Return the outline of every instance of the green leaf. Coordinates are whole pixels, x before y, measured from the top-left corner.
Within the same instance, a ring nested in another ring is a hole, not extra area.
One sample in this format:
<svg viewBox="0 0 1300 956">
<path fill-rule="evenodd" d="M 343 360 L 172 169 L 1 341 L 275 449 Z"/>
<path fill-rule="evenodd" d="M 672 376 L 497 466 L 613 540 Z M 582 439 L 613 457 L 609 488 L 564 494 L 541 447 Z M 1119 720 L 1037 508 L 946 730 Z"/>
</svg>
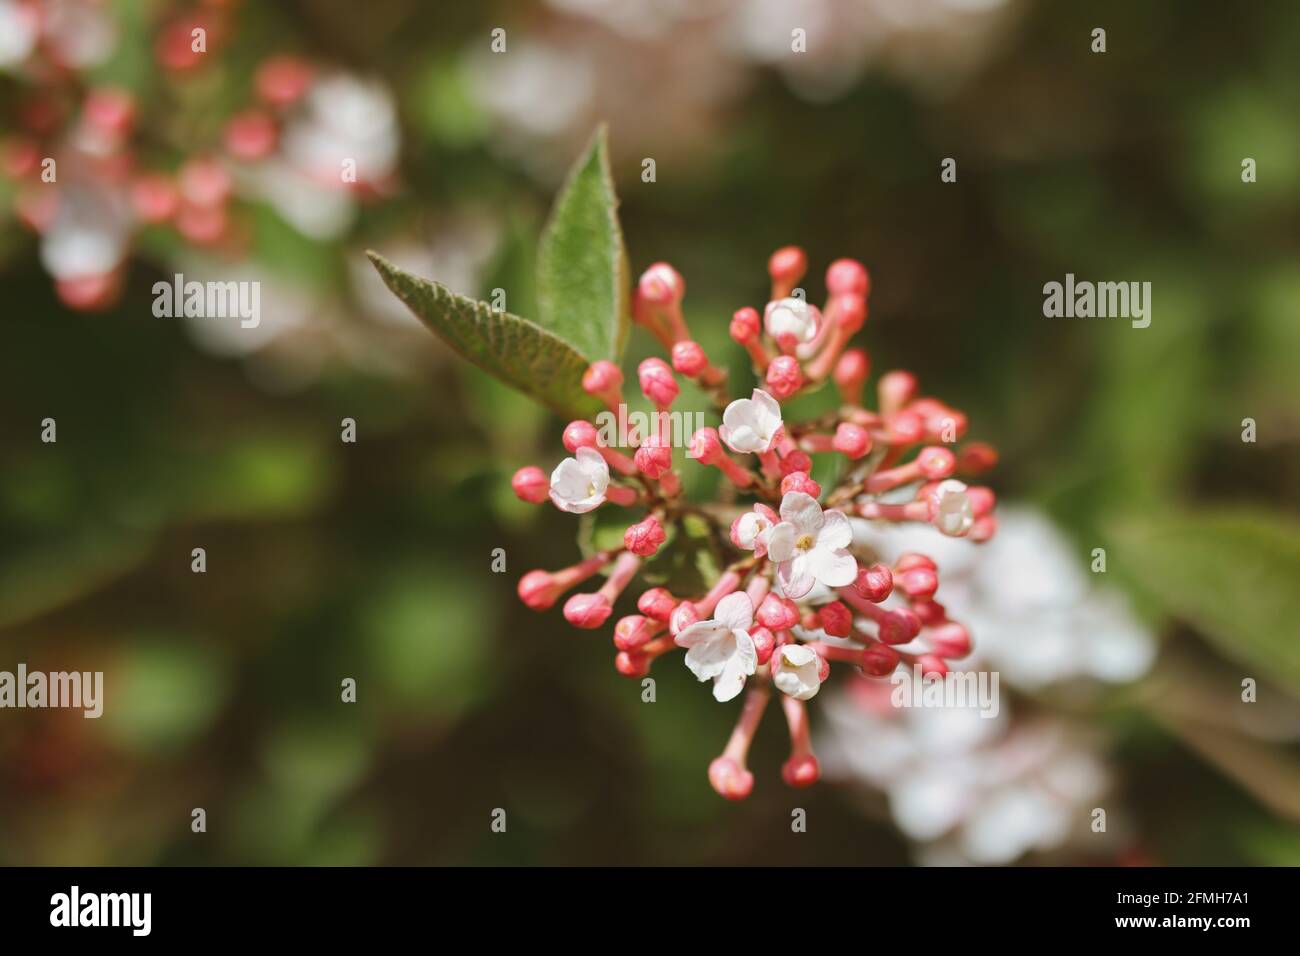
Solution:
<svg viewBox="0 0 1300 956">
<path fill-rule="evenodd" d="M 565 416 L 587 418 L 599 412 L 599 403 L 581 389 L 581 378 L 590 361 L 559 337 L 526 319 L 492 309 L 489 305 L 459 296 L 440 284 L 407 273 L 373 251 L 367 253 L 389 289 L 422 321 L 459 354 L 486 371 Z"/>
<path fill-rule="evenodd" d="M 538 269 L 539 323 L 592 360 L 620 358 L 629 330 L 630 298 L 629 269 L 623 237 L 617 214 L 617 199 L 609 169 L 605 127 L 597 129 L 583 157 L 576 163 L 554 205 L 540 244 Z"/>
<path fill-rule="evenodd" d="M 617 550 L 623 546 L 625 532 L 629 524 L 640 518 L 630 518 L 625 509 L 605 507 L 581 515 L 578 523 L 577 542 L 584 559 L 602 551 Z M 661 552 L 667 550 L 673 533 L 673 528 L 670 524 L 666 530 L 670 538 L 661 548 Z"/>
<path fill-rule="evenodd" d="M 1116 558 L 1144 591 L 1160 602 L 1167 611 L 1210 639 L 1225 656 L 1258 669 L 1255 676 L 1284 680 L 1293 688 L 1300 688 L 1300 524 L 1293 519 L 1258 510 L 1218 510 L 1186 515 L 1135 520 L 1116 530 Z"/>
</svg>

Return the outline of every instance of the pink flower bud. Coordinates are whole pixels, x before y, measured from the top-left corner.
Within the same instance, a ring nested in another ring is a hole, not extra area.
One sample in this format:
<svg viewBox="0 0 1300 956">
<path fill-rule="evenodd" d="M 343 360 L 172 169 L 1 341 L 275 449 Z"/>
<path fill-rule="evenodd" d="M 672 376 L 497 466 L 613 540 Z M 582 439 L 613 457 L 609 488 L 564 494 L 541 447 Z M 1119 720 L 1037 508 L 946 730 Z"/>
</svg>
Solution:
<svg viewBox="0 0 1300 956">
<path fill-rule="evenodd" d="M 944 661 L 936 655 L 932 654 L 921 655 L 917 660 L 916 663 L 921 669 L 923 676 L 928 677 L 936 677 L 941 678 L 946 675 L 949 669 Z"/>
<path fill-rule="evenodd" d="M 678 603 L 671 593 L 662 587 L 656 587 L 645 591 L 638 600 L 637 605 L 642 614 L 654 620 L 665 623 L 669 621 L 671 615 Z"/>
<path fill-rule="evenodd" d="M 820 779 L 820 768 L 816 757 L 811 753 L 794 754 L 783 764 L 781 772 L 784 782 L 791 787 L 802 788 L 814 785 Z"/>
<path fill-rule="evenodd" d="M 715 428 L 706 427 L 697 430 L 692 437 L 690 445 L 691 456 L 703 464 L 712 464 L 719 460 L 723 454 L 720 439 Z"/>
<path fill-rule="evenodd" d="M 657 435 L 648 437 L 634 454 L 634 462 L 638 470 L 651 479 L 658 479 L 672 467 L 672 451 Z"/>
<path fill-rule="evenodd" d="M 956 456 L 947 448 L 936 446 L 932 446 L 923 449 L 919 454 L 916 461 L 918 471 L 928 480 L 934 480 L 949 477 L 956 468 Z"/>
<path fill-rule="evenodd" d="M 895 565 L 895 570 L 901 572 L 917 568 L 923 568 L 937 572 L 937 563 L 926 555 L 914 552 L 909 552 L 900 556 Z"/>
<path fill-rule="evenodd" d="M 679 393 L 679 388 L 671 368 L 660 358 L 648 358 L 641 362 L 637 369 L 640 386 L 646 397 L 658 407 L 666 407 L 671 405 Z"/>
<path fill-rule="evenodd" d="M 741 766 L 734 758 L 721 756 L 711 762 L 708 772 L 710 784 L 719 795 L 731 800 L 739 800 L 747 798 L 753 790 L 753 774 Z"/>
<path fill-rule="evenodd" d="M 810 456 L 802 450 L 796 449 L 783 456 L 780 460 L 781 473 L 786 476 L 799 472 L 810 475 L 812 468 L 812 461 Z"/>
<path fill-rule="evenodd" d="M 535 466 L 526 466 L 518 470 L 512 478 L 512 488 L 515 494 L 520 500 L 533 504 L 539 504 L 549 499 L 549 478 L 541 469 Z"/>
<path fill-rule="evenodd" d="M 797 605 L 791 600 L 779 597 L 774 594 L 768 594 L 760 605 L 755 617 L 759 624 L 774 631 L 789 629 L 799 623 L 799 613 Z"/>
<path fill-rule="evenodd" d="M 214 24 L 198 18 L 188 17 L 173 21 L 160 29 L 156 36 L 154 44 L 154 53 L 159 63 L 168 70 L 178 72 L 186 71 L 196 68 L 207 59 L 205 53 L 195 49 L 192 37 L 192 30 L 201 27 L 205 28 L 209 35 L 209 50 L 214 45 L 219 34 Z"/>
<path fill-rule="evenodd" d="M 926 636 L 935 654 L 946 659 L 960 659 L 970 654 L 972 643 L 969 631 L 962 625 L 955 622 L 948 622 L 927 632 Z"/>
<path fill-rule="evenodd" d="M 967 488 L 967 496 L 970 502 L 974 516 L 978 519 L 990 514 L 996 506 L 996 496 L 990 488 L 983 486 L 975 486 Z"/>
<path fill-rule="evenodd" d="M 160 174 L 144 174 L 135 179 L 131 187 L 131 203 L 137 217 L 142 221 L 149 224 L 157 224 L 169 220 L 175 213 L 179 204 L 179 196 L 176 186 L 170 177 Z"/>
<path fill-rule="evenodd" d="M 946 610 L 943 605 L 932 599 L 919 597 L 911 599 L 911 608 L 925 627 L 935 627 L 947 622 Z"/>
<path fill-rule="evenodd" d="M 598 448 L 598 432 L 593 424 L 585 420 L 574 420 L 567 425 L 563 433 L 562 440 L 566 450 L 573 452 L 582 447 Z"/>
<path fill-rule="evenodd" d="M 98 311 L 106 309 L 116 301 L 121 290 L 122 270 L 94 275 L 73 276 L 56 280 L 55 289 L 60 300 L 71 309 L 82 311 Z"/>
<path fill-rule="evenodd" d="M 828 268 L 826 276 L 826 286 L 831 295 L 854 294 L 864 297 L 870 293 L 870 279 L 866 268 L 858 261 L 846 258 L 834 260 Z"/>
<path fill-rule="evenodd" d="M 86 96 L 83 109 L 86 121 L 97 131 L 114 136 L 121 136 L 130 130 L 136 115 L 135 100 L 128 91 L 117 88 L 104 87 L 89 91 Z"/>
<path fill-rule="evenodd" d="M 849 404 L 860 404 L 862 389 L 868 377 L 870 368 L 869 357 L 863 349 L 848 349 L 840 356 L 833 373 L 833 379 L 844 401 Z"/>
<path fill-rule="evenodd" d="M 269 58 L 260 65 L 255 73 L 254 84 L 258 95 L 264 102 L 277 107 L 284 107 L 298 101 L 311 85 L 313 70 L 305 61 L 291 55 L 282 55 Z"/>
<path fill-rule="evenodd" d="M 672 266 L 665 262 L 660 262 L 652 265 L 642 274 L 638 282 L 638 296 L 646 302 L 659 307 L 680 302 L 685 295 L 685 284 L 680 274 Z"/>
<path fill-rule="evenodd" d="M 919 618 L 912 610 L 900 608 L 886 611 L 879 620 L 879 640 L 886 644 L 904 644 L 914 639 L 920 632 L 922 624 Z"/>
<path fill-rule="evenodd" d="M 916 395 L 917 381 L 914 375 L 906 371 L 896 370 L 887 372 L 879 381 L 878 388 L 880 411 L 884 414 L 889 414 L 903 408 Z"/>
<path fill-rule="evenodd" d="M 749 633 L 755 646 L 757 657 L 757 662 L 760 666 L 770 661 L 776 646 L 775 637 L 771 630 L 765 627 L 759 627 Z"/>
<path fill-rule="evenodd" d="M 206 205 L 194 205 L 189 202 L 182 204 L 175 219 L 175 226 L 180 235 L 195 245 L 211 245 L 222 239 L 226 232 L 228 220 L 224 204 Z"/>
<path fill-rule="evenodd" d="M 821 493 L 821 486 L 804 472 L 796 471 L 785 476 L 781 481 L 780 489 L 783 496 L 790 492 L 803 492 L 814 498 L 818 498 Z"/>
<path fill-rule="evenodd" d="M 872 446 L 872 441 L 868 432 L 863 428 L 848 422 L 842 422 L 837 427 L 832 443 L 832 447 L 852 460 L 856 460 L 865 456 L 870 450 Z"/>
<path fill-rule="evenodd" d="M 867 308 L 865 299 L 859 294 L 839 294 L 834 297 L 828 306 L 828 311 L 834 315 L 837 324 L 846 337 L 853 335 L 861 329 L 867 317 Z"/>
<path fill-rule="evenodd" d="M 226 169 L 216 160 L 209 158 L 198 158 L 186 162 L 180 169 L 178 180 L 180 192 L 186 202 L 203 207 L 208 207 L 221 204 L 228 198 L 233 187 L 232 180 Z"/>
<path fill-rule="evenodd" d="M 265 158 L 274 150 L 278 137 L 278 130 L 273 119 L 263 111 L 254 109 L 242 112 L 229 119 L 225 129 L 223 139 L 227 151 L 237 159 L 249 161 Z"/>
<path fill-rule="evenodd" d="M 624 676 L 635 679 L 645 677 L 649 672 L 651 661 L 646 655 L 627 651 L 620 651 L 615 658 L 615 669 Z"/>
<path fill-rule="evenodd" d="M 872 603 L 878 604 L 884 601 L 893 591 L 893 576 L 889 567 L 883 564 L 878 563 L 868 567 L 860 568 L 858 575 L 853 585 L 854 590 L 863 598 Z"/>
<path fill-rule="evenodd" d="M 612 613 L 612 607 L 608 599 L 602 594 L 596 592 L 574 594 L 566 602 L 563 609 L 564 618 L 574 626 L 585 629 L 593 629 L 601 626 Z"/>
<path fill-rule="evenodd" d="M 622 618 L 617 622 L 613 640 L 616 647 L 622 651 L 634 651 L 650 641 L 657 632 L 656 624 L 650 618 L 639 615 L 629 615 Z"/>
<path fill-rule="evenodd" d="M 767 389 L 776 399 L 783 400 L 793 395 L 803 384 L 803 373 L 798 361 L 794 356 L 782 355 L 773 359 L 768 367 L 765 380 Z"/>
<path fill-rule="evenodd" d="M 807 267 L 807 255 L 799 246 L 786 246 L 775 251 L 770 257 L 768 263 L 768 272 L 774 283 L 784 288 L 792 288 L 805 274 Z"/>
<path fill-rule="evenodd" d="M 873 642 L 862 651 L 861 665 L 863 672 L 872 677 L 886 677 L 893 673 L 901 659 L 899 653 L 892 648 L 880 643 Z"/>
<path fill-rule="evenodd" d="M 900 444 L 910 444 L 921 440 L 925 433 L 924 419 L 909 410 L 885 415 L 885 422 L 891 433 L 893 441 Z"/>
<path fill-rule="evenodd" d="M 669 618 L 669 632 L 674 637 L 686 628 L 700 620 L 699 614 L 691 601 L 682 601 L 672 612 Z"/>
<path fill-rule="evenodd" d="M 524 575 L 517 584 L 517 592 L 524 604 L 533 610 L 544 610 L 552 606 L 559 596 L 560 589 L 549 572 L 542 570 L 533 570 Z"/>
<path fill-rule="evenodd" d="M 584 390 L 590 394 L 598 396 L 612 389 L 617 390 L 623 383 L 623 375 L 618 366 L 609 360 L 598 360 L 590 365 L 582 377 L 582 385 Z"/>
<path fill-rule="evenodd" d="M 666 539 L 665 531 L 654 516 L 649 516 L 640 522 L 629 526 L 625 532 L 624 543 L 626 550 L 641 557 L 648 557 L 654 554 Z"/>
<path fill-rule="evenodd" d="M 674 344 L 671 351 L 672 366 L 675 371 L 689 378 L 695 378 L 708 367 L 709 361 L 703 349 L 698 343 L 688 340 L 684 340 Z"/>
<path fill-rule="evenodd" d="M 762 324 L 758 313 L 753 307 L 744 307 L 734 313 L 730 324 L 729 331 L 731 338 L 739 344 L 746 345 L 757 341 L 761 330 Z"/>
<path fill-rule="evenodd" d="M 934 570 L 923 567 L 915 567 L 900 572 L 895 578 L 896 583 L 909 598 L 929 598 L 933 596 L 939 584 L 938 578 Z"/>
<path fill-rule="evenodd" d="M 845 604 L 839 601 L 835 601 L 821 607 L 818 612 L 821 628 L 829 635 L 839 637 L 847 637 L 853 632 L 852 619 L 852 613 Z"/>
</svg>

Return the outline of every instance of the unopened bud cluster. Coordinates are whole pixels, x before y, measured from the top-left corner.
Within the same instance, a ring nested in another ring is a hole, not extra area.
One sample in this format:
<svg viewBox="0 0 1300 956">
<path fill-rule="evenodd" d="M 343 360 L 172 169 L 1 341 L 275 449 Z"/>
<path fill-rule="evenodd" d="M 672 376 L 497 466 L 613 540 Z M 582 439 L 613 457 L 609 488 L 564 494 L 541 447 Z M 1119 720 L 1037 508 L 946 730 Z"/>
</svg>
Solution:
<svg viewBox="0 0 1300 956">
<path fill-rule="evenodd" d="M 563 431 L 568 456 L 549 475 L 533 465 L 517 471 L 512 485 L 520 499 L 579 514 L 610 506 L 633 509 L 620 549 L 602 551 L 562 571 L 531 571 L 519 581 L 518 595 L 532 609 L 543 610 L 599 574 L 605 578 L 597 589 L 569 594 L 563 605 L 564 618 L 578 628 L 603 628 L 645 562 L 654 558 L 686 515 L 704 516 L 732 559 L 705 594 L 673 594 L 662 587 L 646 589 L 612 627 L 616 669 L 628 677 L 643 678 L 659 657 L 683 649 L 685 666 L 723 703 L 745 694 L 736 728 L 722 753 L 709 767 L 709 780 L 719 795 L 738 800 L 753 790 L 746 755 L 769 698 L 778 695 L 793 747 L 781 773 L 790 786 L 809 786 L 821 775 L 811 744 L 805 702 L 816 695 L 834 663 L 852 666 L 869 677 L 887 679 L 900 665 L 938 676 L 971 652 L 971 634 L 936 601 L 940 568 L 923 554 L 906 554 L 890 567 L 855 549 L 852 519 L 930 523 L 944 534 L 985 541 L 995 532 L 993 492 L 960 480 L 992 468 L 997 456 L 987 444 L 956 445 L 967 429 L 965 414 L 921 393 L 912 374 L 896 370 L 879 377 L 874 409 L 863 403 L 871 363 L 865 350 L 848 346 L 867 318 L 870 278 L 856 260 L 839 259 L 826 270 L 827 300 L 821 309 L 792 294 L 808 267 L 804 250 L 787 246 L 770 258 L 771 299 L 762 310 L 742 308 L 731 318 L 730 334 L 745 350 L 764 386 L 734 400 L 727 392 L 727 375 L 691 336 L 682 309 L 686 283 L 672 266 L 657 262 L 639 278 L 633 319 L 655 336 L 670 357 L 645 359 L 636 370 L 636 383 L 656 409 L 668 411 L 680 395 L 679 376 L 696 381 L 722 408 L 719 425 L 699 429 L 690 440 L 690 467 L 717 468 L 725 491 L 715 503 L 686 502 L 668 435 L 649 434 L 631 456 L 603 446 L 592 423 L 576 420 Z M 786 422 L 782 404 L 830 381 L 841 400 L 835 412 L 810 421 Z M 623 375 L 616 365 L 594 362 L 583 379 L 586 390 L 609 407 L 622 402 Z M 814 455 L 839 455 L 847 461 L 837 486 L 825 489 L 811 477 Z"/>
</svg>

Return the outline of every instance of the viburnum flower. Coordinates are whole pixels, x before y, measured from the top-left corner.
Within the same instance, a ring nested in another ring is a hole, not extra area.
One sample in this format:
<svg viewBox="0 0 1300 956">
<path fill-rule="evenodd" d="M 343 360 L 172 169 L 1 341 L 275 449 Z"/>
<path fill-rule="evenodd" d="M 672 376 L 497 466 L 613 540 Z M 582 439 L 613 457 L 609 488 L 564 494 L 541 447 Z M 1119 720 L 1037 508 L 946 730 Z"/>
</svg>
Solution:
<svg viewBox="0 0 1300 956">
<path fill-rule="evenodd" d="M 550 481 L 550 497 L 557 507 L 566 512 L 581 514 L 594 510 L 604 502 L 609 484 L 609 468 L 605 460 L 594 448 L 581 447 L 576 450 L 574 457 L 565 459 L 553 470 Z"/>
<path fill-rule="evenodd" d="M 636 381 L 658 412 L 678 413 L 697 394 L 712 402 L 712 419 L 679 436 L 663 423 L 625 449 L 608 448 L 589 421 L 572 421 L 564 428 L 564 446 L 574 453 L 554 468 L 547 489 L 534 465 L 517 470 L 511 484 L 519 499 L 536 502 L 547 496 L 561 510 L 580 514 L 602 507 L 638 509 L 621 520 L 622 543 L 557 572 L 529 571 L 518 585 L 521 599 L 538 611 L 562 604 L 565 619 L 582 630 L 612 626 L 615 669 L 626 677 L 643 678 L 658 658 L 684 648 L 684 665 L 723 703 L 742 697 L 736 728 L 707 772 L 712 787 L 725 799 L 744 799 L 755 786 L 747 755 L 767 706 L 775 696 L 788 729 L 791 753 L 779 772 L 787 785 L 805 788 L 820 779 L 807 702 L 818 696 L 834 665 L 847 666 L 865 682 L 884 682 L 900 667 L 931 677 L 943 675 L 973 652 L 972 634 L 937 598 L 944 569 L 920 550 L 884 556 L 855 537 L 855 524 L 873 527 L 918 526 L 946 543 L 969 548 L 990 539 L 997 528 L 992 490 L 968 482 L 997 463 L 987 444 L 959 445 L 969 424 L 963 412 L 922 393 L 915 376 L 900 369 L 883 373 L 868 407 L 869 355 L 850 342 L 866 322 L 871 281 L 864 265 L 837 259 L 827 272 L 824 310 L 791 295 L 808 269 L 804 252 L 785 246 L 767 263 L 773 291 L 763 310 L 747 305 L 733 312 L 728 333 L 743 348 L 758 386 L 746 398 L 729 395 L 730 371 L 713 365 L 687 324 L 684 278 L 669 263 L 655 263 L 634 287 L 633 319 L 664 351 L 639 362 Z M 604 357 L 588 366 L 581 388 L 607 410 L 621 403 L 623 372 Z M 840 401 L 815 418 L 791 422 L 783 404 L 823 387 L 834 388 Z M 719 471 L 715 501 L 688 501 L 681 468 Z M 653 586 L 634 597 L 631 583 L 654 568 Z M 599 575 L 604 583 L 573 593 L 581 583 Z M 679 375 L 700 387 L 692 393 L 680 390 Z"/>
<path fill-rule="evenodd" d="M 760 558 L 766 555 L 768 548 L 768 538 L 772 529 L 779 523 L 779 516 L 769 507 L 761 503 L 756 505 L 753 510 L 741 514 L 732 524 L 730 535 L 732 543 L 741 549 L 755 552 L 756 557 Z"/>
<path fill-rule="evenodd" d="M 780 507 L 781 522 L 772 529 L 768 536 L 768 556 L 777 563 L 777 577 L 785 596 L 796 599 L 805 596 L 818 583 L 830 588 L 847 586 L 857 577 L 857 562 L 847 549 L 854 538 L 847 517 L 840 511 L 832 510 L 824 512 L 818 502 L 806 493 L 796 491 L 785 494 Z"/>
<path fill-rule="evenodd" d="M 754 389 L 750 399 L 738 399 L 730 403 L 723 412 L 723 422 L 719 430 L 719 436 L 734 451 L 741 453 L 766 453 L 771 449 L 782 429 L 782 416 L 779 404 L 769 393 L 761 389 Z"/>
<path fill-rule="evenodd" d="M 748 677 L 754 674 L 757 668 L 757 651 L 748 630 L 753 624 L 753 607 L 749 597 L 744 592 L 731 594 L 719 601 L 713 619 L 697 622 L 680 631 L 675 638 L 677 645 L 688 648 L 685 658 L 686 665 L 701 682 L 712 679 L 714 683 L 713 696 L 720 702 L 730 701 L 740 693 Z"/>
<path fill-rule="evenodd" d="M 961 536 L 966 534 L 974 524 L 974 514 L 965 483 L 955 480 L 946 480 L 939 483 L 930 494 L 933 514 L 933 522 L 937 528 L 945 534 L 952 536 Z"/>
<path fill-rule="evenodd" d="M 765 327 L 768 333 L 784 351 L 793 352 L 796 347 L 811 342 L 819 332 L 820 316 L 817 310 L 802 299 L 791 297 L 768 303 L 765 312 Z"/>
<path fill-rule="evenodd" d="M 798 644 L 784 645 L 779 651 L 779 668 L 775 670 L 773 680 L 778 690 L 798 700 L 808 700 L 816 695 L 821 685 L 821 659 L 817 653 L 806 646 Z"/>
<path fill-rule="evenodd" d="M 817 739 L 829 781 L 883 791 L 895 824 L 912 845 L 916 861 L 924 865 L 1006 865 L 1029 853 L 1039 854 L 1038 862 L 1077 860 L 1084 853 L 1114 854 L 1122 845 L 1123 836 L 1110 837 L 1075 825 L 1112 790 L 1112 777 L 1093 729 L 1068 718 L 1014 715 L 1006 706 L 991 718 L 975 707 L 892 708 L 889 686 L 856 679 L 823 702 L 824 723 Z M 1117 795 L 1111 793 L 1105 805 L 1110 806 Z"/>
</svg>

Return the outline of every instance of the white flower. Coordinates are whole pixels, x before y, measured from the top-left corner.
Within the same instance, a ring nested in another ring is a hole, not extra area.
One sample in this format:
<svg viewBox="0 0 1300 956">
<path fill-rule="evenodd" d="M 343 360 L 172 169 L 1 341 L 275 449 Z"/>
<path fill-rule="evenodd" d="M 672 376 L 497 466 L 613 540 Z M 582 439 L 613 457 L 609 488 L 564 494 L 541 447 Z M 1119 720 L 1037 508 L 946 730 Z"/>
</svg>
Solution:
<svg viewBox="0 0 1300 956">
<path fill-rule="evenodd" d="M 768 544 L 768 536 L 777 523 L 777 515 L 765 505 L 757 505 L 753 510 L 744 513 L 735 520 L 731 529 L 731 540 L 738 548 L 754 552 L 760 558 L 767 554 Z"/>
<path fill-rule="evenodd" d="M 885 792 L 893 819 L 903 834 L 916 843 L 917 861 L 929 864 L 1007 865 L 1029 852 L 1064 851 L 1073 855 L 1086 846 L 1112 853 L 1114 845 L 1078 824 L 1108 789 L 1109 774 L 1094 739 L 1083 727 L 1054 717 L 1018 722 L 1006 707 L 989 719 L 975 707 L 893 708 L 887 684 L 876 684 L 860 694 L 833 694 L 823 700 L 816 744 L 827 780 L 857 781 Z"/>
<path fill-rule="evenodd" d="M 777 688 L 789 696 L 798 700 L 809 700 L 817 694 L 821 684 L 820 669 L 820 660 L 816 652 L 803 645 L 795 644 L 785 644 L 780 649 L 781 661 L 773 679 Z"/>
<path fill-rule="evenodd" d="M 951 536 L 963 536 L 969 532 L 974 522 L 973 508 L 966 492 L 967 486 L 962 482 L 950 479 L 939 483 L 930 495 L 935 504 L 932 522 L 942 533 Z"/>
<path fill-rule="evenodd" d="M 769 302 L 765 310 L 765 326 L 769 335 L 779 343 L 785 335 L 792 337 L 796 344 L 805 344 L 812 341 L 818 332 L 817 312 L 810 307 L 803 299 L 791 297 L 773 302 Z"/>
<path fill-rule="evenodd" d="M 41 237 L 41 260 L 47 271 L 57 279 L 72 279 L 105 275 L 117 268 L 129 251 L 131 224 L 130 211 L 106 182 L 95 180 L 93 184 L 80 184 L 68 187 L 60 193 L 55 218 Z"/>
<path fill-rule="evenodd" d="M 857 560 L 846 550 L 852 542 L 852 531 L 846 516 L 838 510 L 823 511 L 817 501 L 805 493 L 792 491 L 785 495 L 780 506 L 781 522 L 768 533 L 768 556 L 777 563 L 778 580 L 785 595 L 792 599 L 803 598 L 818 582 L 830 588 L 843 587 L 852 583 L 857 573 Z"/>
<path fill-rule="evenodd" d="M 283 134 L 282 153 L 290 164 L 319 183 L 336 188 L 340 185 L 339 166 L 340 156 L 353 160 L 358 181 L 373 184 L 387 178 L 396 168 L 400 152 L 400 131 L 393 94 L 382 82 L 339 73 L 322 77 L 310 89 L 298 113 L 288 123 Z"/>
<path fill-rule="evenodd" d="M 745 592 L 734 592 L 720 600 L 715 610 L 713 619 L 698 622 L 685 628 L 676 635 L 675 642 L 680 646 L 688 648 L 685 658 L 686 665 L 700 681 L 714 679 L 714 698 L 721 702 L 731 700 L 740 693 L 748 676 L 755 673 L 757 666 L 757 652 L 748 630 L 753 621 L 753 606 Z"/>
<path fill-rule="evenodd" d="M 594 448 L 582 447 L 575 452 L 575 457 L 564 459 L 552 472 L 550 483 L 550 498 L 560 510 L 572 513 L 585 513 L 593 510 L 604 502 L 609 481 L 609 468 L 603 457 Z"/>
<path fill-rule="evenodd" d="M 762 545 L 764 535 L 774 525 L 755 510 L 744 514 L 737 520 L 737 545 L 742 549 L 752 551 Z"/>
<path fill-rule="evenodd" d="M 39 19 L 35 8 L 7 0 L 0 0 L 0 68 L 9 68 L 21 64 L 35 47 L 40 31 Z"/>
<path fill-rule="evenodd" d="M 750 399 L 737 399 L 729 404 L 723 414 L 723 422 L 719 430 L 720 437 L 734 451 L 741 453 L 765 453 L 770 451 L 782 427 L 781 407 L 770 394 L 761 389 L 754 389 Z"/>
</svg>

